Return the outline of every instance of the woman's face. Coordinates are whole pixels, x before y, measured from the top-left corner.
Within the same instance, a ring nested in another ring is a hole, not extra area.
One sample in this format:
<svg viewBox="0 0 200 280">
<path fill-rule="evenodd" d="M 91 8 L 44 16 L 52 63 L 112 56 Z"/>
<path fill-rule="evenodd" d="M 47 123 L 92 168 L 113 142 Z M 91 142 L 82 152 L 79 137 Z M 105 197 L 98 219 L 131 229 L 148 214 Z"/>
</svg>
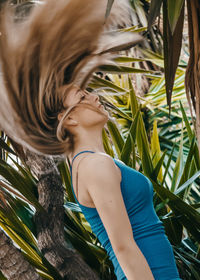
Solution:
<svg viewBox="0 0 200 280">
<path fill-rule="evenodd" d="M 108 120 L 109 115 L 102 104 L 99 102 L 99 98 L 96 94 L 87 92 L 82 90 L 76 86 L 72 86 L 74 87 L 68 92 L 66 97 L 63 103 L 64 107 L 67 109 L 72 106 L 77 104 L 72 111 L 70 111 L 67 115 L 65 119 L 64 124 L 67 123 L 70 118 L 74 120 L 79 124 L 77 125 L 87 128 L 97 126 L 103 127 L 104 125 Z"/>
</svg>

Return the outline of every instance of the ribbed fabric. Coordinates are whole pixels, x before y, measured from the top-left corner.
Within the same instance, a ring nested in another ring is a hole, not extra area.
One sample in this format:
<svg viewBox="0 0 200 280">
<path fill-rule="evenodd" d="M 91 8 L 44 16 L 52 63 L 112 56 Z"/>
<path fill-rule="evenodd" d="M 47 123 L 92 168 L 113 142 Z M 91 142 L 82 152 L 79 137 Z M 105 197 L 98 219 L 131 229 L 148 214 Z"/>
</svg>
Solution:
<svg viewBox="0 0 200 280">
<path fill-rule="evenodd" d="M 122 177 L 121 184 L 121 191 L 132 228 L 135 241 L 145 257 L 149 265 L 155 279 L 156 280 L 181 280 L 177 269 L 173 252 L 171 245 L 165 233 L 163 224 L 158 217 L 153 206 L 153 194 L 154 192 L 152 183 L 146 176 L 134 169 L 126 165 L 120 160 L 113 158 L 116 165 L 120 168 Z M 91 228 L 107 252 L 113 264 L 115 273 L 117 277 L 117 280 L 127 279 L 115 255 L 106 231 L 97 211 L 96 208 L 91 207 L 87 207 L 79 203 L 76 197 L 72 185 L 72 190 L 75 198 Z M 87 152 L 95 153 L 92 151 L 86 150 L 77 154 L 73 157 L 72 164 L 75 157 L 82 153 Z M 70 166 L 71 176 L 72 174 L 72 166 Z M 79 189 L 81 186 L 79 182 Z M 123 228 L 122 230 L 122 237 L 123 235 Z"/>
</svg>

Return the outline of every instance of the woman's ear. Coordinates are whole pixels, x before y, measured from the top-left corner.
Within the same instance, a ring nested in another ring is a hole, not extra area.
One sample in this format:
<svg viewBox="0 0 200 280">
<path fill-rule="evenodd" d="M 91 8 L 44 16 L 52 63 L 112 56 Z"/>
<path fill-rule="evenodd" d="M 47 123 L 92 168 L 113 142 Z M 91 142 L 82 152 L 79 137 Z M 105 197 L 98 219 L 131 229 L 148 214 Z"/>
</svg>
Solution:
<svg viewBox="0 0 200 280">
<path fill-rule="evenodd" d="M 59 113 L 57 117 L 58 121 L 60 121 L 64 113 L 64 112 L 60 113 Z"/>
<path fill-rule="evenodd" d="M 74 119 L 73 118 L 73 117 L 68 116 L 65 121 L 65 124 L 68 125 L 74 126 L 78 125 L 78 121 Z"/>
</svg>

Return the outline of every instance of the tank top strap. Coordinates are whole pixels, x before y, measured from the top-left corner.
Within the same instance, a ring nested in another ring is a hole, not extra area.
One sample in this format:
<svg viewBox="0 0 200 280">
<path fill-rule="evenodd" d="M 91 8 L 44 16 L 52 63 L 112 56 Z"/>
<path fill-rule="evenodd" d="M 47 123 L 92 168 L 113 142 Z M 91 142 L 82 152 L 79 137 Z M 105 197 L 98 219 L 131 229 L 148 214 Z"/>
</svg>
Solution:
<svg viewBox="0 0 200 280">
<path fill-rule="evenodd" d="M 79 154 L 86 152 L 96 153 L 93 151 L 87 150 L 83 150 L 85 151 L 82 151 L 76 154 L 72 159 L 72 165 L 74 160 Z"/>
<path fill-rule="evenodd" d="M 76 190 L 76 194 L 75 194 L 72 181 L 72 165 L 74 160 L 78 155 L 82 153 L 87 152 L 96 153 L 93 151 L 87 150 L 83 150 L 85 151 L 82 151 L 78 153 L 72 158 L 72 162 L 70 166 L 71 180 L 72 191 L 75 199 L 77 202 L 77 203 L 81 205 L 78 200 L 78 171 L 77 169 L 76 172 L 76 188 L 75 186 Z M 78 167 L 80 162 L 79 161 L 77 168 L 78 169 Z M 83 205 L 82 205 L 83 207 L 85 206 Z"/>
</svg>

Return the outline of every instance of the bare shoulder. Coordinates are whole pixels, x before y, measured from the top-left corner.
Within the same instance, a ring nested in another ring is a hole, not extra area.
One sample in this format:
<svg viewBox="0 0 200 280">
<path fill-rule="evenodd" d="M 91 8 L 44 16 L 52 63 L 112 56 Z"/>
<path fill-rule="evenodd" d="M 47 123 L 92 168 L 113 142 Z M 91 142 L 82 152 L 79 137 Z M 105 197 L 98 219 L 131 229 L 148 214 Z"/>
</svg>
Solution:
<svg viewBox="0 0 200 280">
<path fill-rule="evenodd" d="M 79 168 L 81 175 L 82 179 L 86 178 L 88 182 L 88 180 L 101 180 L 104 178 L 105 180 L 109 180 L 109 178 L 113 180 L 113 178 L 117 178 L 116 179 L 121 181 L 121 173 L 119 169 L 116 165 L 112 157 L 104 153 L 98 153 L 93 153 L 85 157 L 82 161 L 82 163 Z"/>
</svg>

